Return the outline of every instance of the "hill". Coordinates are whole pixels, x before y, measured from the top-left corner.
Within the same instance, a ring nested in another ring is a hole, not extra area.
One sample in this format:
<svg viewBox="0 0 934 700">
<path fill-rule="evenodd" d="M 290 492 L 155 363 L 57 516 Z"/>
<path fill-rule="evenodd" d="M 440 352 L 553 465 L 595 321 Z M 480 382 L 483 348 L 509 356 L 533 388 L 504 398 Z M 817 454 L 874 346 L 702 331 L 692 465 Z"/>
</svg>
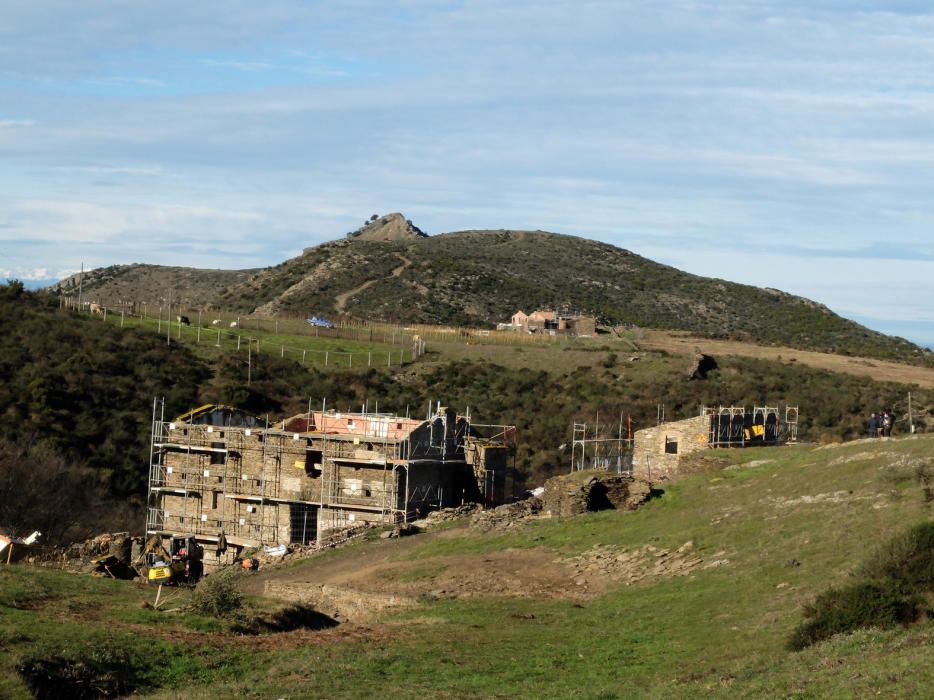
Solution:
<svg viewBox="0 0 934 700">
<path fill-rule="evenodd" d="M 77 273 L 48 287 L 51 293 L 77 297 L 80 288 L 84 299 L 116 305 L 125 301 L 157 306 L 171 297 L 174 303 L 183 303 L 187 306 L 206 306 L 221 292 L 250 278 L 258 270 L 226 270 L 138 264 L 112 266 L 85 271 L 81 282 L 82 273 Z"/>
<path fill-rule="evenodd" d="M 517 522 L 508 529 L 478 530 L 461 519 L 407 538 L 364 541 L 254 575 L 231 571 L 250 595 L 243 610 L 220 618 L 186 608 L 192 593 L 180 588 L 163 610 L 152 610 L 153 589 L 131 583 L 14 566 L 0 568 L 0 649 L 16 671 L 0 676 L 0 695 L 17 699 L 51 687 L 62 698 L 83 687 L 162 698 L 304 697 L 357 698 L 390 693 L 439 697 L 593 698 L 798 697 L 926 697 L 934 681 L 930 658 L 934 633 L 930 621 L 849 631 L 794 653 L 787 642 L 815 597 L 829 587 L 855 583 L 862 564 L 880 559 L 891 536 L 930 520 L 930 435 L 824 447 L 763 448 L 708 452 L 706 470 L 671 485 L 640 509 Z M 307 604 L 324 587 L 344 602 L 345 615 Z M 269 591 L 291 591 L 291 601 L 263 597 Z"/>
<path fill-rule="evenodd" d="M 519 231 L 465 231 L 400 242 L 382 242 L 354 239 L 330 243 L 306 250 L 301 256 L 265 270 L 222 294 L 218 301 L 246 312 L 293 313 L 338 310 L 360 318 L 407 323 L 487 326 L 510 318 L 517 309 L 562 308 L 598 317 L 603 323 L 683 330 L 721 337 L 791 345 L 797 347 L 917 361 L 931 354 L 908 342 L 880 334 L 841 317 L 815 302 L 781 292 L 692 275 L 652 261 L 612 245 L 554 233 Z"/>
<path fill-rule="evenodd" d="M 488 327 L 508 319 L 519 309 L 555 308 L 597 317 L 604 324 L 680 330 L 716 337 L 920 363 L 934 363 L 934 353 L 903 340 L 878 333 L 839 316 L 818 303 L 782 292 L 692 275 L 652 261 L 615 246 L 568 235 L 536 231 L 464 231 L 428 237 L 398 213 L 374 219 L 344 239 L 305 249 L 301 255 L 264 270 L 212 271 L 137 265 L 112 267 L 86 274 L 84 298 L 111 303 L 119 299 L 153 302 L 167 297 L 169 290 L 191 307 L 207 305 L 260 315 L 340 314 L 370 321 Z M 60 293 L 76 294 L 74 277 L 55 287 Z"/>
</svg>

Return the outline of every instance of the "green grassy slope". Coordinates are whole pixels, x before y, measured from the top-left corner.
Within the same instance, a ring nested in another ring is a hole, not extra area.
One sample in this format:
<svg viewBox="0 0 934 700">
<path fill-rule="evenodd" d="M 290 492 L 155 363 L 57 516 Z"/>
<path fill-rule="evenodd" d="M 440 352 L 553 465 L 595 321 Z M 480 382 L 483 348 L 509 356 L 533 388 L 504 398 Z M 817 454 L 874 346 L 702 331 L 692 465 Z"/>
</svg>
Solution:
<svg viewBox="0 0 934 700">
<path fill-rule="evenodd" d="M 718 466 L 665 487 L 664 495 L 638 510 L 538 521 L 510 534 L 480 534 L 469 530 L 421 535 L 404 560 L 417 577 L 433 576 L 441 557 L 538 547 L 564 559 L 600 546 L 677 548 L 689 539 L 704 562 L 720 561 L 720 566 L 699 567 L 689 575 L 610 587 L 606 593 L 585 601 L 484 596 L 441 600 L 422 596 L 419 607 L 380 624 L 341 627 L 342 636 L 312 632 L 294 644 L 273 634 L 246 647 L 220 634 L 172 631 L 224 629 L 226 625 L 179 613 L 164 615 L 138 609 L 138 602 L 153 593 L 130 585 L 0 567 L 0 649 L 15 663 L 63 648 L 73 656 L 79 635 L 90 648 L 126 649 L 127 664 L 156 697 L 357 697 L 400 693 L 456 698 L 778 697 L 924 697 L 934 682 L 934 629 L 928 621 L 903 629 L 862 631 L 833 638 L 799 653 L 785 650 L 787 638 L 802 616 L 802 606 L 827 587 L 849 582 L 860 561 L 892 533 L 932 518 L 931 504 L 914 476 L 920 464 L 930 465 L 934 436 L 859 442 L 839 446 L 770 448 L 713 452 Z M 0 694 L 25 698 L 25 685 L 17 675 L 0 678 Z M 384 545 L 373 541 L 326 555 L 366 562 L 365 550 Z M 287 571 L 292 577 L 317 565 L 311 560 Z M 102 640 L 105 629 L 113 629 L 117 641 L 108 646 Z"/>
</svg>

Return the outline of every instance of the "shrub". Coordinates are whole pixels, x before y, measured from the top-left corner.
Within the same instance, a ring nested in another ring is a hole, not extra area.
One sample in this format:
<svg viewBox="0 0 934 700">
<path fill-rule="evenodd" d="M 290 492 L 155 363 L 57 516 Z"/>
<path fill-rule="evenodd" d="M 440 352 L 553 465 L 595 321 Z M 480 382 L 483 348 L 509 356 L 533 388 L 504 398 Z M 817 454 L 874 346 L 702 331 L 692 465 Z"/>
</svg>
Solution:
<svg viewBox="0 0 934 700">
<path fill-rule="evenodd" d="M 918 615 L 917 605 L 912 601 L 906 599 L 896 590 L 866 583 L 861 583 L 838 589 L 831 588 L 819 595 L 815 601 L 804 609 L 807 621 L 797 627 L 788 643 L 790 649 L 799 650 L 833 635 L 865 627 L 887 627 L 914 621 Z"/>
<path fill-rule="evenodd" d="M 928 522 L 913 527 L 907 531 L 898 535 L 881 547 L 860 567 L 858 574 L 865 579 L 882 584 L 889 583 L 898 590 L 906 594 L 911 594 L 934 591 L 934 522 Z"/>
<path fill-rule="evenodd" d="M 238 610 L 243 605 L 243 596 L 240 590 L 240 579 L 241 571 L 233 567 L 219 570 L 219 571 L 201 580 L 196 586 L 191 599 L 191 608 L 195 612 L 216 617 L 226 617 Z"/>
<path fill-rule="evenodd" d="M 886 627 L 913 622 L 920 616 L 923 596 L 934 591 L 934 523 L 926 522 L 915 526 L 891 539 L 875 551 L 857 570 L 859 582 L 839 589 L 831 588 L 818 596 L 805 610 L 805 621 L 796 628 L 788 643 L 790 649 L 799 650 L 835 634 L 871 626 Z"/>
</svg>

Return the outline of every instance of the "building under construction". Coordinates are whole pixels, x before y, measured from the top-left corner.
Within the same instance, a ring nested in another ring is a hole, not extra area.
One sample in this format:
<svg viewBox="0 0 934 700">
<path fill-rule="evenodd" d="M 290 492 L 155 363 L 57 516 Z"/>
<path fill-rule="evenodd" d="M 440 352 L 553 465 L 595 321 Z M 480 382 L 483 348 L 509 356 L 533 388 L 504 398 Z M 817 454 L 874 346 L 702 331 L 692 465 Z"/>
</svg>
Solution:
<svg viewBox="0 0 934 700">
<path fill-rule="evenodd" d="M 797 441 L 798 419 L 798 407 L 787 406 L 783 408 L 766 406 L 758 407 L 717 406 L 703 408 L 698 416 L 680 421 L 668 422 L 634 432 L 632 475 L 651 480 L 673 478 L 684 471 L 681 458 L 685 455 L 708 448 L 721 447 L 728 448 L 782 444 Z"/>
<path fill-rule="evenodd" d="M 372 412 L 347 413 L 330 410 L 310 411 L 271 425 L 238 411 L 210 404 L 170 421 L 165 419 L 163 401 L 154 402 L 146 536 L 194 536 L 203 547 L 206 566 L 233 561 L 244 548 L 320 542 L 330 532 L 365 523 L 391 524 L 415 518 L 431 510 L 470 501 L 493 505 L 503 502 L 507 474 L 513 466 L 516 443 L 515 426 L 479 425 L 438 404 L 424 420 Z"/>
</svg>

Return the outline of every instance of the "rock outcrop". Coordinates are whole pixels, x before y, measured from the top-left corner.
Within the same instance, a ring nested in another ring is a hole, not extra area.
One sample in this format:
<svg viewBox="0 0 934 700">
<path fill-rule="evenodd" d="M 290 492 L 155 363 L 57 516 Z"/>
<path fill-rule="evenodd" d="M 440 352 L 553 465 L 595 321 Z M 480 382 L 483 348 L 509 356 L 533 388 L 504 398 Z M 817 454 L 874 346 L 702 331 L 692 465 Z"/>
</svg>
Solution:
<svg viewBox="0 0 934 700">
<path fill-rule="evenodd" d="M 348 238 L 359 240 L 376 241 L 404 241 L 427 237 L 427 235 L 400 213 L 391 213 L 371 220 L 359 229 L 349 234 Z"/>
</svg>

